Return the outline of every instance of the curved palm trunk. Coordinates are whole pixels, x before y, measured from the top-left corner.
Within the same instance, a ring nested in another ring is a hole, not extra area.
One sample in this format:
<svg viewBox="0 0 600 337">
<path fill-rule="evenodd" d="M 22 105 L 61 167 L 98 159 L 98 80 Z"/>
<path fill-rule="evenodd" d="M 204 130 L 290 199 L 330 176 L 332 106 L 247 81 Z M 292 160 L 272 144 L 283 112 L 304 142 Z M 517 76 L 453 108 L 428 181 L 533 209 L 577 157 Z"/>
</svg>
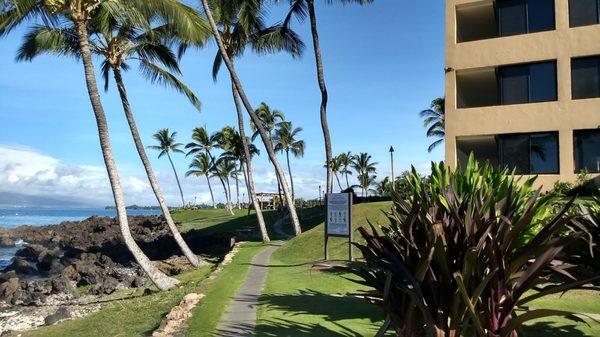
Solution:
<svg viewBox="0 0 600 337">
<path fill-rule="evenodd" d="M 184 197 L 182 189 L 178 175 L 171 157 L 168 151 L 167 152 L 167 156 L 172 167 L 176 180 L 180 194 L 181 199 L 182 203 L 182 207 L 184 208 L 186 207 L 184 199 Z"/>
<path fill-rule="evenodd" d="M 145 170 L 152 189 L 158 202 L 169 229 L 178 245 L 186 257 L 193 266 L 198 267 L 202 266 L 206 263 L 200 260 L 191 250 L 184 240 L 172 218 L 167 204 L 161 190 L 157 179 L 154 173 L 138 131 L 122 77 L 119 67 L 113 67 L 113 72 L 122 103 L 125 114 L 134 142 L 137 151 Z M 179 181 L 177 177 L 178 185 Z M 183 202 L 183 193 L 182 200 Z"/>
<path fill-rule="evenodd" d="M 205 174 L 205 176 L 207 180 L 208 185 L 211 197 L 212 204 L 213 208 L 216 208 L 216 204 L 215 203 L 213 191 L 211 186 L 210 179 L 208 174 Z"/>
<path fill-rule="evenodd" d="M 227 192 L 229 195 L 230 197 L 231 195 L 231 186 L 229 176 L 226 180 L 227 188 Z"/>
<path fill-rule="evenodd" d="M 338 172 L 334 172 L 335 177 L 339 187 L 340 191 L 340 193 L 343 189 L 341 185 L 339 177 L 337 173 Z"/>
<path fill-rule="evenodd" d="M 345 174 L 345 178 L 347 186 L 347 190 L 348 189 L 350 188 L 349 184 L 348 173 L 346 172 Z"/>
<path fill-rule="evenodd" d="M 321 93 L 320 118 L 325 145 L 327 172 L 327 182 L 326 189 L 327 193 L 332 193 L 333 189 L 332 158 L 332 148 L 330 134 L 327 119 L 327 109 L 328 95 L 324 77 L 324 73 L 318 33 L 316 17 L 314 5 L 314 0 L 307 0 L 310 21 L 317 72 L 319 86 Z"/>
<path fill-rule="evenodd" d="M 269 157 L 275 168 L 276 173 L 282 183 L 282 189 L 288 203 L 289 212 L 296 235 L 301 234 L 301 228 L 294 204 L 293 204 L 281 165 L 277 159 L 273 148 L 270 143 L 264 128 L 260 120 L 254 111 L 243 89 L 241 82 L 229 57 L 228 56 L 207 0 L 201 0 L 206 15 L 211 27 L 212 32 L 218 45 L 220 52 L 229 71 L 233 82 L 240 98 L 251 119 L 257 127 L 258 130 Z"/>
<path fill-rule="evenodd" d="M 236 186 L 236 198 L 237 208 L 240 209 L 241 209 L 240 199 L 239 190 L 239 179 L 237 178 L 235 178 Z"/>
<path fill-rule="evenodd" d="M 290 181 L 292 196 L 292 200 L 295 200 L 295 195 L 294 186 L 291 168 L 290 164 L 289 151 L 290 150 L 286 150 L 286 158 L 288 169 Z"/>
<path fill-rule="evenodd" d="M 100 144 L 104 160 L 116 207 L 121 232 L 125 244 L 134 257 L 137 262 L 157 287 L 162 290 L 167 290 L 180 283 L 176 279 L 168 277 L 157 268 L 153 264 L 136 243 L 131 234 L 128 222 L 123 194 L 118 173 L 111 148 L 107 122 L 99 94 L 96 81 L 89 43 L 86 22 L 82 20 L 74 20 L 80 50 L 85 73 L 85 79 L 88 93 L 95 116 L 98 130 Z"/>
<path fill-rule="evenodd" d="M 280 205 L 278 207 L 279 210 L 281 210 L 283 206 L 282 190 L 281 187 L 280 178 L 277 176 L 276 176 L 278 192 L 279 201 Z M 268 133 L 269 140 L 273 149 L 275 146 L 273 140 L 272 133 L 270 130 Z"/>
<path fill-rule="evenodd" d="M 221 175 L 221 173 L 217 166 L 216 167 L 214 158 L 211 153 L 207 149 L 207 154 L 208 154 L 211 160 L 211 164 L 214 169 L 215 169 L 217 177 L 218 177 L 221 183 L 225 193 L 227 209 L 228 209 L 231 215 L 234 215 L 233 208 L 231 204 L 230 197 L 230 195 L 228 194 L 225 182 Z"/>
</svg>

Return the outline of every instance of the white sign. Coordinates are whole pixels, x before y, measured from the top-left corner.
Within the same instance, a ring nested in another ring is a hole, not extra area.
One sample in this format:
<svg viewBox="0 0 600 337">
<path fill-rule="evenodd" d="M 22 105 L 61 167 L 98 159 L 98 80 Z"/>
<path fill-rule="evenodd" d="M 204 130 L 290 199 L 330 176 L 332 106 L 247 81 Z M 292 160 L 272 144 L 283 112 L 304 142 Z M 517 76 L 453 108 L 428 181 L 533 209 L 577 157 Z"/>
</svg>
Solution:
<svg viewBox="0 0 600 337">
<path fill-rule="evenodd" d="M 348 193 L 336 193 L 327 195 L 327 235 L 344 236 L 349 236 L 350 232 L 351 219 L 350 218 L 350 199 Z"/>
</svg>

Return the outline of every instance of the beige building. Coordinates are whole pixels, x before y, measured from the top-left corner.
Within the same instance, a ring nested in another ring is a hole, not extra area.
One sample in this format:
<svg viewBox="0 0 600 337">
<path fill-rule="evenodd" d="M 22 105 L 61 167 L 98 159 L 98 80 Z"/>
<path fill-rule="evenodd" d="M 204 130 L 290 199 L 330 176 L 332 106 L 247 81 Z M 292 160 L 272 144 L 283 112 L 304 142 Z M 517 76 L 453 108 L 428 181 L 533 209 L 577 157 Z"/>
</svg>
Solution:
<svg viewBox="0 0 600 337">
<path fill-rule="evenodd" d="M 500 166 L 514 168 L 519 175 L 539 175 L 538 183 L 550 189 L 556 180 L 575 182 L 579 173 L 585 170 L 599 177 L 600 168 L 600 0 L 446 0 L 446 163 L 453 168 L 465 162 L 471 152 L 481 161 L 487 160 Z"/>
</svg>

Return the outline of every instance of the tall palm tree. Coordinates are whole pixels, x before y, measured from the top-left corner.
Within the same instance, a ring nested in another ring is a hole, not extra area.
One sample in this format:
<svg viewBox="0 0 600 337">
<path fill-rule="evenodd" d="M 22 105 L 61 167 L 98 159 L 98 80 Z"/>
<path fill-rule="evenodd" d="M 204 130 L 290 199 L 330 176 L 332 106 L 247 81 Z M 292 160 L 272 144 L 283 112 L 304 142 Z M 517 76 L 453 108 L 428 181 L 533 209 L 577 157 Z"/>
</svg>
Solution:
<svg viewBox="0 0 600 337">
<path fill-rule="evenodd" d="M 244 143 L 239 133 L 236 132 L 226 148 L 226 151 L 221 154 L 221 157 L 226 157 L 230 159 L 239 163 L 239 171 L 241 171 L 243 175 L 245 184 L 248 192 L 249 203 L 252 203 L 252 198 L 251 194 L 253 191 L 248 181 L 248 177 L 251 175 L 247 172 L 246 157 L 245 152 Z M 257 147 L 246 136 L 246 142 L 249 152 L 251 158 L 260 153 Z"/>
<path fill-rule="evenodd" d="M 338 157 L 339 162 L 340 166 L 340 174 L 344 174 L 346 183 L 346 188 L 350 188 L 348 176 L 352 174 L 352 172 L 350 168 L 353 162 L 354 157 L 351 152 L 347 152 L 345 153 L 341 153 Z"/>
<path fill-rule="evenodd" d="M 211 151 L 219 147 L 219 142 L 222 135 L 219 133 L 214 133 L 209 135 L 205 127 L 197 127 L 193 129 L 192 138 L 192 142 L 188 143 L 185 147 L 188 151 L 186 156 L 193 155 L 204 152 L 209 156 L 213 169 L 216 170 L 216 177 L 218 177 L 225 191 L 226 203 L 228 209 L 232 216 L 234 214 L 229 193 L 226 187 L 225 181 L 219 171 L 219 167 L 216 166 L 216 160 Z"/>
<path fill-rule="evenodd" d="M 317 27 L 317 21 L 314 0 L 290 0 L 291 6 L 282 26 L 289 27 L 291 23 L 291 19 L 294 15 L 300 21 L 304 21 L 307 15 L 309 16 L 316 66 L 318 83 L 321 94 L 320 117 L 325 145 L 327 172 L 327 182 L 326 189 L 327 193 L 332 193 L 333 189 L 332 160 L 332 150 L 331 139 L 327 121 L 327 112 L 328 94 L 325 80 L 323 63 L 322 59 L 319 35 Z M 344 4 L 349 3 L 368 4 L 374 0 L 339 0 L 339 2 Z M 335 1 L 327 0 L 328 4 Z"/>
<path fill-rule="evenodd" d="M 226 186 L 224 186 L 224 191 L 225 195 L 231 195 L 231 191 L 230 178 L 236 170 L 236 166 L 234 162 L 226 158 L 219 158 L 216 163 L 213 167 L 213 176 L 218 177 L 224 181 Z"/>
<path fill-rule="evenodd" d="M 339 175 L 337 175 L 341 172 L 342 168 L 341 163 L 340 156 L 336 156 L 332 158 L 332 171 L 335 177 L 339 187 L 340 191 L 340 193 L 343 189 L 340 182 Z"/>
<path fill-rule="evenodd" d="M 376 168 L 377 162 L 371 162 L 371 155 L 363 152 L 353 157 L 353 160 L 351 165 L 357 173 L 357 175 L 361 175 L 368 174 L 376 172 Z"/>
<path fill-rule="evenodd" d="M 206 178 L 210 193 L 213 208 L 216 208 L 213 191 L 210 180 L 210 175 L 213 170 L 210 158 L 206 153 L 198 153 L 194 158 L 192 162 L 189 166 L 189 170 L 186 172 L 186 176 L 190 176 L 193 175 L 198 177 L 203 176 Z"/>
<path fill-rule="evenodd" d="M 275 168 L 276 174 L 283 183 L 282 188 L 287 202 L 291 220 L 296 235 L 301 234 L 301 229 L 295 206 L 291 197 L 289 189 L 285 180 L 285 176 L 282 168 L 277 158 L 273 147 L 270 143 L 268 137 L 264 128 L 250 103 L 227 50 L 222 37 L 215 20 L 208 0 L 201 0 L 204 12 L 210 24 L 212 32 L 224 62 L 229 71 L 231 79 L 239 97 L 247 112 L 250 116 L 252 122 L 256 124 L 268 155 Z"/>
<path fill-rule="evenodd" d="M 292 199 L 295 200 L 295 193 L 293 179 L 290 162 L 290 158 L 289 156 L 290 152 L 296 157 L 303 157 L 305 148 L 305 142 L 296 138 L 298 134 L 302 131 L 302 127 L 294 128 L 293 127 L 291 122 L 284 122 L 286 123 L 281 123 L 276 131 L 276 137 L 277 141 L 275 146 L 275 150 L 281 152 L 285 152 L 292 193 Z"/>
<path fill-rule="evenodd" d="M 139 66 L 142 74 L 154 82 L 159 82 L 170 86 L 187 95 L 194 107 L 200 108 L 200 102 L 190 89 L 168 70 L 181 74 L 177 59 L 168 46 L 159 39 L 165 34 L 164 26 L 160 26 L 161 30 L 156 29 L 146 30 L 142 27 L 136 27 L 130 19 L 121 20 L 111 19 L 104 22 L 93 20 L 89 28 L 91 47 L 93 53 L 103 58 L 102 68 L 106 91 L 109 86 L 109 72 L 112 71 L 120 96 L 125 114 L 136 149 L 146 172 L 150 184 L 170 230 L 178 244 L 190 262 L 195 266 L 199 266 L 203 264 L 185 243 L 172 218 L 156 177 L 146 153 L 138 131 L 121 72 L 129 68 L 127 62 L 135 59 L 139 61 Z M 27 35 L 17 55 L 17 60 L 30 60 L 44 53 L 57 54 L 65 54 L 69 53 L 76 57 L 80 57 L 73 29 L 56 28 L 48 25 L 40 25 L 33 28 Z M 111 13 L 99 13 L 98 18 L 110 17 Z"/>
<path fill-rule="evenodd" d="M 428 152 L 432 152 L 435 148 L 443 142 L 445 137 L 445 98 L 441 97 L 434 99 L 431 103 L 430 108 L 422 111 L 419 114 L 421 118 L 424 118 L 423 124 L 427 129 L 427 137 L 431 137 L 437 139 L 432 143 L 428 146 Z"/>
<path fill-rule="evenodd" d="M 178 175 L 170 154 L 171 153 L 185 153 L 180 148 L 184 145 L 181 143 L 177 143 L 176 138 L 177 132 L 170 133 L 169 129 L 165 128 L 158 131 L 152 136 L 158 143 L 159 145 L 148 146 L 148 148 L 154 150 L 159 151 L 158 159 L 166 155 L 170 163 L 175 176 L 181 199 L 183 207 L 185 207 L 185 203 L 184 196 Z"/>
<path fill-rule="evenodd" d="M 278 127 L 283 123 L 285 123 L 285 117 L 284 113 L 279 110 L 272 110 L 265 102 L 261 102 L 259 106 L 255 111 L 258 117 L 265 128 L 271 145 L 274 149 L 276 146 L 276 139 L 275 134 Z M 253 131 L 252 140 L 253 140 L 260 135 L 257 126 L 253 123 L 251 123 L 251 128 Z M 280 201 L 283 200 L 281 190 L 281 182 L 277 176 L 277 183 L 279 199 Z"/>
<path fill-rule="evenodd" d="M 60 1 L 28 0 L 5 0 L 0 10 L 0 37 L 6 35 L 25 22 L 50 22 L 54 25 L 74 32 L 74 36 L 84 69 L 85 80 L 89 98 L 96 121 L 100 144 L 117 211 L 117 215 L 124 242 L 136 260 L 157 287 L 162 290 L 170 289 L 180 282 L 176 279 L 168 277 L 152 264 L 136 243 L 131 234 L 127 218 L 123 193 L 111 146 L 106 117 L 100 97 L 95 76 L 88 29 L 89 24 L 96 16 L 100 8 L 113 13 L 127 14 L 132 12 L 132 8 L 142 9 L 145 17 L 152 17 L 158 14 L 166 21 L 176 22 L 176 29 L 191 37 L 198 34 L 199 20 L 188 7 L 176 1 L 106 1 L 84 0 Z"/>
</svg>

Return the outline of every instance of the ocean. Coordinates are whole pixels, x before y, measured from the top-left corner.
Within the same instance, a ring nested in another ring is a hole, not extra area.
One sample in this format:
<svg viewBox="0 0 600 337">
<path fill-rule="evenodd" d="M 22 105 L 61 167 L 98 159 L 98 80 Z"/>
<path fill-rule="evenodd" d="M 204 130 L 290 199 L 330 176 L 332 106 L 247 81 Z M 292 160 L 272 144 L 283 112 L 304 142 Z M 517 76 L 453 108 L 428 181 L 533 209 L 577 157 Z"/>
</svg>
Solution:
<svg viewBox="0 0 600 337">
<path fill-rule="evenodd" d="M 64 221 L 80 221 L 92 216 L 103 216 L 116 217 L 116 209 L 91 208 L 87 209 L 66 209 L 44 208 L 0 208 L 0 227 L 9 228 L 17 227 L 22 225 L 45 226 L 43 225 L 57 224 Z M 10 264 L 17 250 L 23 247 L 26 243 L 18 241 L 16 247 L 8 248 L 0 248 L 0 271 Z M 133 210 L 127 210 L 127 215 L 155 215 L 162 214 L 160 210 Z"/>
</svg>

